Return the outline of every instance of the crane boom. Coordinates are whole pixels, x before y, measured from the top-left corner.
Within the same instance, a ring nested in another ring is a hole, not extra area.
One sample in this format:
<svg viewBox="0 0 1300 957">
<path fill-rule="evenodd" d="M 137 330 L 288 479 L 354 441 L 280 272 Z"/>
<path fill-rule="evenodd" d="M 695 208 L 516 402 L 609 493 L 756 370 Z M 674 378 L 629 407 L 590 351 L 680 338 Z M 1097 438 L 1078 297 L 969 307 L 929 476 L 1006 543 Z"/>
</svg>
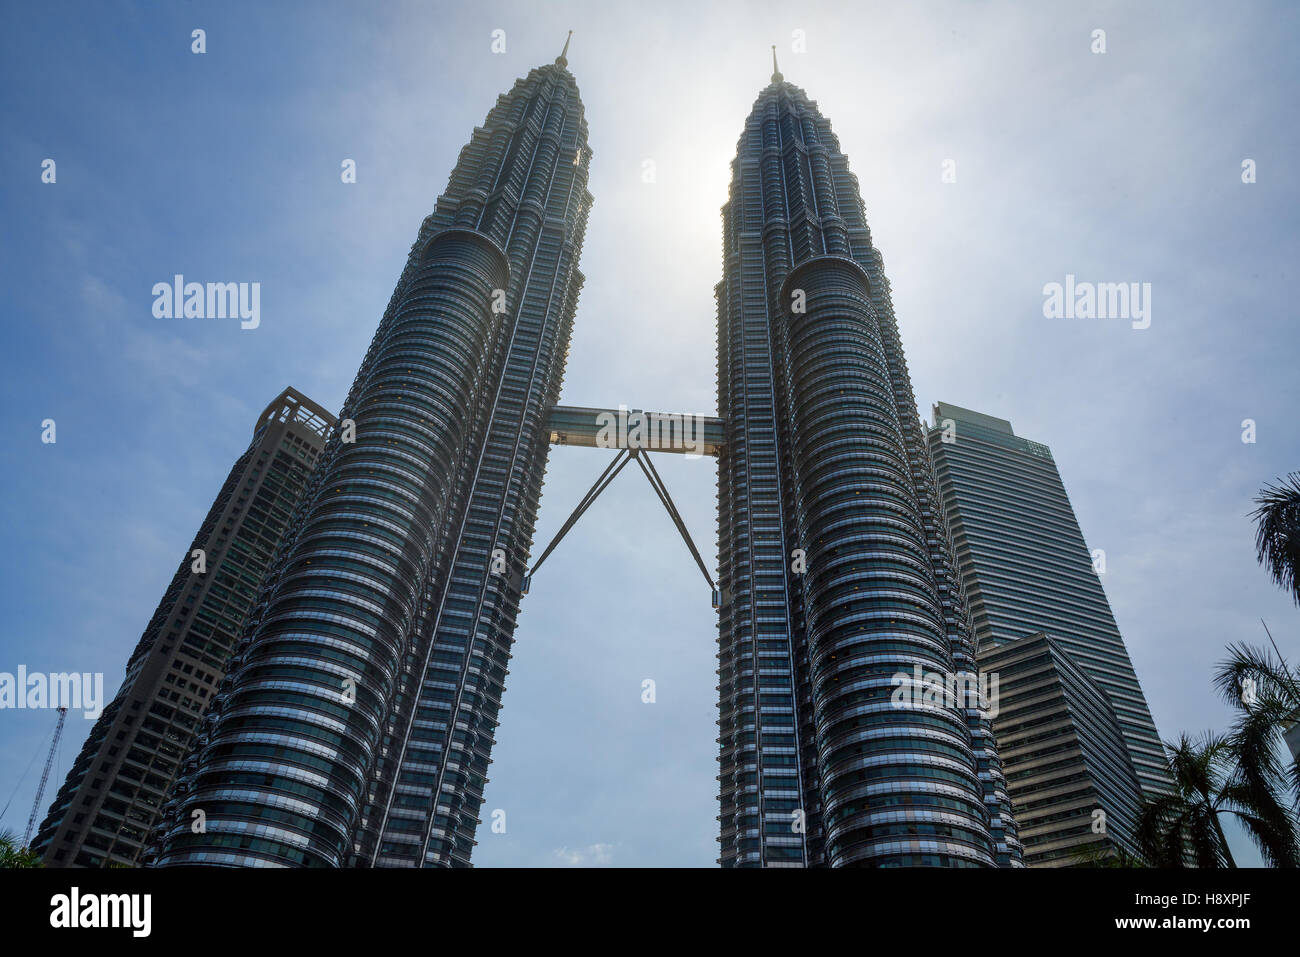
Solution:
<svg viewBox="0 0 1300 957">
<path fill-rule="evenodd" d="M 51 743 L 50 750 L 38 786 L 23 841 L 22 848 L 28 848 L 31 836 L 37 820 L 43 795 L 57 750 L 63 729 L 67 711 L 67 707 L 59 707 L 59 716 Z"/>
</svg>

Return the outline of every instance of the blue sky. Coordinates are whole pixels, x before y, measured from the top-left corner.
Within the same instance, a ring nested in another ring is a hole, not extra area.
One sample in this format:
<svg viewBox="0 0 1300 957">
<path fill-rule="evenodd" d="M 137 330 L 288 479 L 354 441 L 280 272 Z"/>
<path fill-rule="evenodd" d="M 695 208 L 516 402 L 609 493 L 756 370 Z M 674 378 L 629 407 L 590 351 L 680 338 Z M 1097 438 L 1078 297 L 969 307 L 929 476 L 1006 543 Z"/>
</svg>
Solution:
<svg viewBox="0 0 1300 957">
<path fill-rule="evenodd" d="M 0 519 L 0 671 L 104 671 L 108 694 L 261 408 L 289 383 L 333 409 L 341 404 L 413 240 L 471 131 L 518 75 L 554 58 L 567 32 L 591 131 L 593 208 L 581 267 L 586 274 L 562 401 L 708 412 L 716 408 L 713 286 L 720 276 L 720 220 L 736 138 L 779 48 L 783 73 L 820 103 L 859 177 L 875 241 L 883 252 L 921 412 L 940 399 L 1012 420 L 1017 433 L 1051 445 L 1090 547 L 1107 551 L 1105 585 L 1162 737 L 1228 724 L 1209 678 L 1228 641 L 1263 641 L 1262 616 L 1289 658 L 1300 657 L 1300 613 L 1255 565 L 1248 511 L 1258 486 L 1299 466 L 1293 283 L 1297 259 L 1296 8 L 1286 4 L 827 4 L 55 3 L 7 7 L 0 32 L 0 311 L 4 324 Z M 711 865 L 715 859 L 715 617 L 697 568 L 637 472 L 627 469 L 545 564 L 523 606 L 485 807 L 507 810 L 505 835 L 480 827 L 477 865 Z M 150 288 L 178 272 L 197 281 L 261 281 L 262 325 L 154 319 Z M 1069 274 L 1087 281 L 1152 283 L 1152 323 L 1044 319 L 1042 287 Z M 566 448 L 551 455 L 537 539 L 548 542 L 610 453 Z M 659 468 L 693 533 L 713 552 L 714 464 L 661 455 Z M 55 722 L 52 713 L 0 711 L 0 802 L 9 795 Z M 41 753 L 0 824 L 21 831 L 32 801 Z M 71 717 L 48 802 L 90 727 Z M 57 420 L 57 444 L 39 442 L 44 418 Z M 357 161 L 357 184 L 339 182 L 344 158 Z M 192 29 L 206 30 L 207 53 L 190 53 Z M 57 161 L 57 183 L 40 182 L 45 157 Z M 657 703 L 640 702 L 643 679 L 656 680 Z M 1257 183 L 1240 182 L 1245 158 L 1257 161 Z M 1091 53 L 1093 29 L 1106 30 L 1106 54 Z M 492 30 L 506 30 L 506 53 L 491 53 Z M 1245 418 L 1256 420 L 1257 442 L 1240 441 Z M 955 161 L 956 183 L 941 182 L 943 161 Z"/>
</svg>

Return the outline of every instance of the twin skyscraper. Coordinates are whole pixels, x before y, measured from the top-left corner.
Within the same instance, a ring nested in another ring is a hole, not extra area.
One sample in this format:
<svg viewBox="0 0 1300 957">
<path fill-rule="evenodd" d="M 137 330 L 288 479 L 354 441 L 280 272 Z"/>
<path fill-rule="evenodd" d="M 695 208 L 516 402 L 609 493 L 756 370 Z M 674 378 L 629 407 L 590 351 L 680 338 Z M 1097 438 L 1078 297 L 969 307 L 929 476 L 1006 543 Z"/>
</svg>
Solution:
<svg viewBox="0 0 1300 957">
<path fill-rule="evenodd" d="M 137 648 L 135 670 L 155 677 L 126 683 L 110 710 L 120 723 L 92 734 L 75 789 L 65 785 L 37 844 L 56 863 L 257 866 L 468 866 L 471 860 L 546 466 L 582 278 L 578 265 L 589 212 L 587 123 L 566 53 L 515 83 L 474 132 L 418 237 L 337 421 L 321 410 L 294 509 L 284 511 L 259 589 L 244 588 L 247 618 L 232 644 L 200 670 L 216 694 L 172 733 L 153 791 L 91 784 L 101 749 L 139 755 L 142 726 L 121 719 L 187 684 L 186 620 Z M 1020 866 L 1024 857 L 986 699 L 916 694 L 919 706 L 897 707 L 898 676 L 937 675 L 950 687 L 978 674 L 976 635 L 926 428 L 919 419 L 880 253 L 872 243 L 857 182 L 817 105 L 775 70 L 743 127 L 723 216 L 723 278 L 716 288 L 718 319 L 718 490 L 719 862 L 724 866 Z M 115 854 L 80 847 L 114 804 L 130 817 L 137 840 Z M 66 823 L 78 813 L 87 822 L 75 834 Z M 184 565 L 172 591 L 188 588 Z"/>
</svg>

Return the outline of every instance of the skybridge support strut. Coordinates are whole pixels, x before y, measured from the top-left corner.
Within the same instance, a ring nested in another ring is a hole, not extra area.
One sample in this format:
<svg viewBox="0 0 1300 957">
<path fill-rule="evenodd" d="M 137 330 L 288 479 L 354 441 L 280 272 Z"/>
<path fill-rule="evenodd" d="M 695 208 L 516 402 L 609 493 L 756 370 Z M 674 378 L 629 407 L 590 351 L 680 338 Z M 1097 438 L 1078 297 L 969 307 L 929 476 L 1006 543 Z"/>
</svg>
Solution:
<svg viewBox="0 0 1300 957">
<path fill-rule="evenodd" d="M 674 523 L 695 560 L 711 590 L 716 592 L 716 587 L 684 523 L 663 482 L 648 455 L 638 455 L 634 450 L 633 454 Z"/>
<path fill-rule="evenodd" d="M 564 524 L 525 577 L 523 590 L 526 594 L 531 578 L 554 549 L 605 488 L 609 486 L 631 457 L 628 449 L 622 449 L 580 501 Z"/>
<path fill-rule="evenodd" d="M 701 571 L 714 597 L 715 607 L 718 601 L 718 591 L 697 548 L 666 487 L 645 450 L 633 448 L 623 448 L 608 465 L 577 505 L 572 513 L 523 579 L 522 592 L 526 594 L 530 588 L 531 580 L 546 559 L 569 531 L 630 460 L 635 459 L 670 517 Z"/>
</svg>

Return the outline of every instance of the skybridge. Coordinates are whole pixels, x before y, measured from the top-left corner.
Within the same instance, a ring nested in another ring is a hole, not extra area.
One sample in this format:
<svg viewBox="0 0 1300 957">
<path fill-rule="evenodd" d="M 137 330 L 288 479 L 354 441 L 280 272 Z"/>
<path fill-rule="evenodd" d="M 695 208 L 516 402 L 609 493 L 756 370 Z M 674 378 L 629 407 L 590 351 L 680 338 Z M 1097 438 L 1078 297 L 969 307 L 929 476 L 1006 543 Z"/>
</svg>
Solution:
<svg viewBox="0 0 1300 957">
<path fill-rule="evenodd" d="M 548 416 L 548 426 L 551 445 L 569 445 L 599 448 L 644 450 L 715 456 L 719 455 L 725 443 L 725 430 L 723 419 L 694 413 L 665 413 L 629 409 L 625 406 L 609 409 L 567 406 L 555 406 Z"/>
<path fill-rule="evenodd" d="M 613 409 L 566 406 L 554 406 L 547 418 L 550 444 L 611 449 L 617 453 L 522 580 L 521 592 L 527 594 L 533 576 L 556 546 L 629 461 L 636 461 L 679 532 L 711 589 L 714 608 L 719 607 L 721 596 L 668 491 L 647 453 L 652 451 L 718 457 L 725 446 L 725 427 L 722 419 L 693 413 L 663 413 L 629 409 L 626 405 Z"/>
</svg>

